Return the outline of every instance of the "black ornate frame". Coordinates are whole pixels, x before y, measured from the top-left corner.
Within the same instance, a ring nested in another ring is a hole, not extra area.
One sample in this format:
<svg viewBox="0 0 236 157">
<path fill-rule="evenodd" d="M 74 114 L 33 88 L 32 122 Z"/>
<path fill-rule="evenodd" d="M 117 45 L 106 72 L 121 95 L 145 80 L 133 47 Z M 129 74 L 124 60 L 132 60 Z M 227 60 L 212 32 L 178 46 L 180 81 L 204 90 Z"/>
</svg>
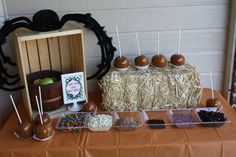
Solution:
<svg viewBox="0 0 236 157">
<path fill-rule="evenodd" d="M 84 24 L 85 27 L 94 32 L 98 40 L 98 45 L 100 45 L 101 53 L 101 64 L 97 65 L 98 69 L 93 75 L 86 79 L 98 78 L 98 79 L 105 75 L 109 70 L 111 66 L 111 62 L 114 56 L 114 53 L 116 49 L 112 44 L 112 38 L 108 36 L 104 30 L 105 27 L 100 26 L 100 25 L 95 19 L 90 16 L 92 15 L 88 13 L 86 14 L 66 14 L 59 20 L 57 13 L 51 10 L 42 10 L 34 14 L 32 22 L 28 17 L 18 17 L 11 20 L 7 20 L 1 28 L 0 31 L 0 62 L 0 89 L 7 91 L 15 91 L 24 88 L 24 86 L 19 86 L 15 87 L 17 83 L 18 83 L 20 79 L 18 74 L 13 75 L 9 74 L 8 70 L 4 65 L 8 64 L 12 66 L 16 66 L 16 63 L 12 62 L 11 58 L 5 55 L 3 51 L 2 46 L 6 41 L 7 36 L 14 31 L 19 28 L 26 28 L 35 31 L 39 31 L 41 32 L 55 30 L 62 28 L 67 21 L 73 21 Z"/>
</svg>

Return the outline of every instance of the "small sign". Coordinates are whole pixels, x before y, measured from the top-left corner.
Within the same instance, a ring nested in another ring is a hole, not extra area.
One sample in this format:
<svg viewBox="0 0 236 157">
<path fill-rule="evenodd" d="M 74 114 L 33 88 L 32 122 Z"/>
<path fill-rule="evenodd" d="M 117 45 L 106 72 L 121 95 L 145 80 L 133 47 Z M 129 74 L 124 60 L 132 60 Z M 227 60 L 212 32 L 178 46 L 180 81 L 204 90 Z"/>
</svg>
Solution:
<svg viewBox="0 0 236 157">
<path fill-rule="evenodd" d="M 86 100 L 85 91 L 84 80 L 84 76 L 83 72 L 77 72 L 75 73 L 65 74 L 61 75 L 62 86 L 63 94 L 64 104 L 66 104 L 83 101 Z"/>
</svg>

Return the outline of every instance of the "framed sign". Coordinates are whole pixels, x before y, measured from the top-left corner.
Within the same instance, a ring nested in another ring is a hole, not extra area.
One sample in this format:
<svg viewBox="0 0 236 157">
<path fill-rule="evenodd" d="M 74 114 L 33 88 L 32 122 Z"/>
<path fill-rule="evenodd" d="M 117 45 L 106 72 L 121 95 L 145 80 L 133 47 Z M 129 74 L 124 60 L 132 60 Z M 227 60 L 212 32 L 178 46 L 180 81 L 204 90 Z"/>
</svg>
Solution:
<svg viewBox="0 0 236 157">
<path fill-rule="evenodd" d="M 78 102 L 86 100 L 85 90 L 84 81 L 84 76 L 83 72 L 77 72 L 75 73 L 65 74 L 61 75 L 62 86 L 63 94 L 64 104 L 66 104 Z"/>
</svg>

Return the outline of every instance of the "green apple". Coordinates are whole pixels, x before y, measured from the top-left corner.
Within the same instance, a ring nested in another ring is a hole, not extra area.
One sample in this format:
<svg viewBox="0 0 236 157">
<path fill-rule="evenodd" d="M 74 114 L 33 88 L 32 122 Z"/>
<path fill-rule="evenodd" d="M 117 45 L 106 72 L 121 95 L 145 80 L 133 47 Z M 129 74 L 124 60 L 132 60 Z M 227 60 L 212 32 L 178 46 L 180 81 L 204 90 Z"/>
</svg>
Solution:
<svg viewBox="0 0 236 157">
<path fill-rule="evenodd" d="M 43 85 L 51 84 L 54 83 L 53 79 L 49 77 L 46 77 L 42 79 L 40 84 Z"/>
<path fill-rule="evenodd" d="M 32 82 L 36 85 L 42 84 L 41 83 L 42 79 L 36 79 Z"/>
</svg>

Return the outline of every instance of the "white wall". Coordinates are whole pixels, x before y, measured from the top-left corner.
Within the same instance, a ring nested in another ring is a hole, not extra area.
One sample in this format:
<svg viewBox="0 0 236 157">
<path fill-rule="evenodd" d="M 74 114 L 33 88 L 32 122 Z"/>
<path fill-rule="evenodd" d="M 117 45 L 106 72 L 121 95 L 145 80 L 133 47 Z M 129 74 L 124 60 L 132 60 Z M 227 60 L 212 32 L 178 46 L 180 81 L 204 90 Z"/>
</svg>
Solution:
<svg viewBox="0 0 236 157">
<path fill-rule="evenodd" d="M 113 43 L 117 48 L 117 42 L 115 34 L 115 25 L 118 25 L 123 53 L 131 59 L 137 55 L 137 49 L 134 34 L 136 30 L 139 34 L 141 47 L 142 52 L 150 57 L 157 51 L 157 31 L 160 31 L 160 51 L 169 57 L 177 48 L 177 31 L 180 26 L 183 34 L 181 50 L 186 57 L 189 64 L 196 66 L 202 77 L 202 82 L 204 87 L 210 87 L 209 74 L 209 69 L 213 73 L 215 89 L 221 91 L 222 87 L 223 72 L 224 68 L 226 35 L 228 26 L 229 0 L 147 0 L 146 1 L 140 0 L 90 0 L 72 0 L 68 1 L 62 0 L 40 0 L 9 0 L 7 3 L 7 8 L 10 18 L 23 15 L 30 17 L 38 10 L 46 8 L 52 9 L 58 12 L 61 16 L 68 13 L 85 13 L 90 12 L 95 19 L 102 25 L 105 26 L 108 34 L 114 38 Z M 88 73 L 91 74 L 95 71 L 96 64 L 100 61 L 100 51 L 96 43 L 97 42 L 93 33 L 87 31 L 85 37 L 85 44 Z M 90 82 L 90 89 L 94 89 L 95 85 Z"/>
<path fill-rule="evenodd" d="M 221 91 L 222 89 L 224 67 L 225 61 L 226 37 L 228 29 L 228 19 L 230 0 L 145 0 L 147 1 L 139 0 L 72 0 L 68 1 L 64 0 L 7 0 L 7 9 L 10 18 L 21 16 L 31 17 L 36 11 L 47 8 L 58 12 L 61 16 L 68 13 L 92 13 L 92 15 L 101 25 L 106 26 L 107 33 L 114 39 L 113 42 L 117 48 L 117 39 L 115 35 L 115 25 L 118 25 L 123 53 L 132 60 L 137 54 L 137 50 L 134 33 L 137 31 L 139 33 L 141 48 L 142 52 L 150 57 L 157 51 L 157 31 L 160 31 L 160 51 L 169 58 L 172 53 L 176 52 L 177 48 L 177 31 L 180 26 L 183 34 L 181 51 L 184 53 L 188 63 L 196 66 L 202 77 L 202 82 L 204 87 L 210 87 L 210 84 L 208 71 L 211 70 L 214 78 L 214 85 L 215 89 Z M 100 60 L 100 48 L 96 45 L 97 41 L 92 32 L 86 30 L 85 37 L 85 44 L 88 73 L 91 74 L 95 71 L 95 67 Z M 0 90 L 0 98 L 8 102 L 8 99 L 4 99 L 9 93 Z M 0 7 L 0 23 L 5 18 L 1 2 Z M 90 90 L 94 90 L 96 86 L 93 81 L 90 81 Z M 0 111 L 4 112 L 1 110 L 2 102 L 0 106 Z"/>
</svg>

